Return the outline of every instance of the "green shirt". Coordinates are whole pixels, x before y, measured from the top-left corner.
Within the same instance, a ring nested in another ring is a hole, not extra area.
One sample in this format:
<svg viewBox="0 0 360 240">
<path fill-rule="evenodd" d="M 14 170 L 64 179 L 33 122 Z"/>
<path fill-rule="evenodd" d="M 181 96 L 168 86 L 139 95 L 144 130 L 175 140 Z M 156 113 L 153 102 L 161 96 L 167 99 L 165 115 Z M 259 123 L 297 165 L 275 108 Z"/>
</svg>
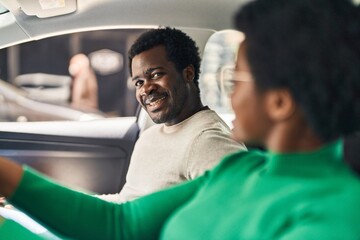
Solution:
<svg viewBox="0 0 360 240">
<path fill-rule="evenodd" d="M 359 178 L 344 164 L 342 156 L 342 142 L 338 141 L 313 152 L 290 154 L 284 154 L 253 152 L 239 152 L 227 157 L 215 168 L 196 179 L 124 204 L 109 203 L 94 197 L 59 186 L 26 168 L 20 185 L 9 201 L 51 228 L 67 236 L 84 239 L 290 239 L 360 239 L 360 183 Z"/>
</svg>

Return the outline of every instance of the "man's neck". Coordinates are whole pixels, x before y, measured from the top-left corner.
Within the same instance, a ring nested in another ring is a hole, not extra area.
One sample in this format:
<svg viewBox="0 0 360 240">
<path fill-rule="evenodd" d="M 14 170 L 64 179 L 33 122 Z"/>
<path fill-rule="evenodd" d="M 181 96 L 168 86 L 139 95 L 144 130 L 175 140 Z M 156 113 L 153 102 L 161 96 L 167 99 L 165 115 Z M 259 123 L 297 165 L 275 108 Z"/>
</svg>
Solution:
<svg viewBox="0 0 360 240">
<path fill-rule="evenodd" d="M 203 110 L 209 110 L 209 108 L 208 106 L 204 106 L 200 101 L 200 103 L 188 110 L 186 114 L 184 114 L 182 118 L 175 122 L 166 122 L 165 125 L 167 126 L 171 126 L 179 123 L 190 117 L 199 112 Z"/>
</svg>

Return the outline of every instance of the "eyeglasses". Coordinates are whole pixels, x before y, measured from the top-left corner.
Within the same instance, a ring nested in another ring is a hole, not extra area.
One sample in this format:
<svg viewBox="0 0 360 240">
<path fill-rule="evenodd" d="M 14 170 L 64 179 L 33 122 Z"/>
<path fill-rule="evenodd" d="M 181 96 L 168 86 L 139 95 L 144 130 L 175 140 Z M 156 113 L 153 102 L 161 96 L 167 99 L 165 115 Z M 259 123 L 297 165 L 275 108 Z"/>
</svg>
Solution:
<svg viewBox="0 0 360 240">
<path fill-rule="evenodd" d="M 252 82 L 253 78 L 251 72 L 247 71 L 239 71 L 235 70 L 235 66 L 233 65 L 229 65 L 221 68 L 220 76 L 221 88 L 221 92 L 226 96 L 230 96 L 234 90 L 234 86 L 236 82 Z"/>
</svg>

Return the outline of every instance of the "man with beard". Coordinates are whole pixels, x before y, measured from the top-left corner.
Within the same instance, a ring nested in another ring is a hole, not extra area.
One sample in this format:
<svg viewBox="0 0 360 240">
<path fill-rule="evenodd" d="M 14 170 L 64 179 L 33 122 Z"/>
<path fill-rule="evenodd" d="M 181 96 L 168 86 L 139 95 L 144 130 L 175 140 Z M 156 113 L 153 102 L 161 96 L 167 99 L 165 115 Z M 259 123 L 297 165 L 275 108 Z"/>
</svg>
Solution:
<svg viewBox="0 0 360 240">
<path fill-rule="evenodd" d="M 200 68 L 200 60 L 198 48 L 193 40 L 180 30 L 167 27 L 151 30 L 140 36 L 129 51 L 129 65 L 132 81 L 136 89 L 136 97 L 138 101 L 156 124 L 145 131 L 135 145 L 126 179 L 126 183 L 119 194 L 100 195 L 100 198 L 115 202 L 122 202 L 132 200 L 139 197 L 187 180 L 193 179 L 218 163 L 222 156 L 232 152 L 246 149 L 244 145 L 236 142 L 230 136 L 231 132 L 229 128 L 217 114 L 201 103 L 198 83 Z"/>
</svg>

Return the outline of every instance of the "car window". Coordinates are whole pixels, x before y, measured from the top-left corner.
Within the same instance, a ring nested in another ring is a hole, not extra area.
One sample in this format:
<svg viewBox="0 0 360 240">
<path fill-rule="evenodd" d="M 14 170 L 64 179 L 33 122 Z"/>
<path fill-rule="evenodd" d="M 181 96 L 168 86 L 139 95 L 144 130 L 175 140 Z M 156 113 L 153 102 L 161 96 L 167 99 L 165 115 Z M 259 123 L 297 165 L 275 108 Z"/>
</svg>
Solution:
<svg viewBox="0 0 360 240">
<path fill-rule="evenodd" d="M 207 105 L 212 109 L 216 111 L 230 127 L 232 126 L 231 122 L 233 119 L 233 112 L 231 108 L 229 96 L 221 91 L 221 78 L 225 77 L 226 71 L 224 70 L 233 68 L 239 44 L 244 38 L 244 36 L 241 32 L 233 30 L 224 30 L 215 33 L 210 37 L 205 47 L 203 57 L 201 68 L 201 74 L 199 84 L 201 91 L 201 96 L 203 103 Z"/>
<path fill-rule="evenodd" d="M 86 120 L 94 118 L 135 116 L 138 108 L 138 104 L 135 98 L 135 90 L 129 80 L 127 51 L 133 42 L 145 29 L 113 29 L 73 33 L 47 38 L 0 49 L 0 99 L 1 103 L 0 112 L 0 121 L 42 121 L 65 120 Z M 201 91 L 202 102 L 218 112 L 221 117 L 231 126 L 232 114 L 229 98 L 221 92 L 220 81 L 225 68 L 231 67 L 234 63 L 239 42 L 244 37 L 240 32 L 233 30 L 225 30 L 214 33 L 208 40 L 203 52 L 199 84 Z M 98 87 L 98 112 L 89 109 L 70 106 L 72 80 L 68 71 L 69 61 L 77 53 L 83 53 L 87 56 L 96 75 Z M 59 111 L 59 106 L 64 108 Z"/>
<path fill-rule="evenodd" d="M 21 44 L 0 50 L 0 100 L 2 104 L 0 121 L 32 121 L 65 120 L 77 120 L 74 111 L 89 113 L 100 117 L 119 117 L 135 116 L 138 107 L 133 86 L 128 81 L 129 74 L 128 69 L 127 50 L 133 42 L 145 29 L 116 29 L 113 30 L 89 31 L 57 36 Z M 79 106 L 70 106 L 72 81 L 68 69 L 70 57 L 81 52 L 88 57 L 97 77 L 98 93 L 98 111 L 86 109 Z M 51 108 L 58 105 L 65 109 L 60 116 L 54 116 L 57 108 Z M 37 108 L 36 112 L 31 106 L 38 103 L 46 104 L 46 107 Z M 21 95 L 21 101 L 16 97 L 9 96 Z"/>
</svg>

